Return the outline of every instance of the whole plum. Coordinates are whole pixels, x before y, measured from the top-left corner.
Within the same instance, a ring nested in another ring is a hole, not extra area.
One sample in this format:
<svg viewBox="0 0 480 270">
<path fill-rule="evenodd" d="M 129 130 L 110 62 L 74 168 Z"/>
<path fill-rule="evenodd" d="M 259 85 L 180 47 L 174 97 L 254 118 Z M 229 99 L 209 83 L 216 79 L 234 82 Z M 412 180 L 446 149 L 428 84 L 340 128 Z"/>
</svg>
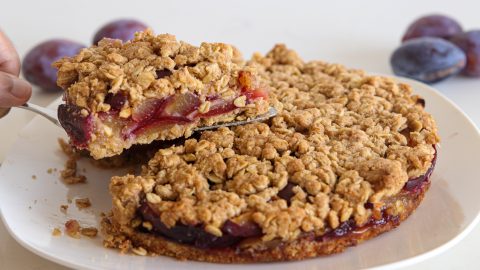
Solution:
<svg viewBox="0 0 480 270">
<path fill-rule="evenodd" d="M 56 83 L 57 75 L 57 70 L 51 64 L 63 57 L 72 56 L 78 53 L 81 49 L 86 47 L 84 45 L 76 42 L 64 39 L 53 39 L 40 43 L 29 51 L 23 60 L 22 66 L 23 74 L 27 80 L 43 89 L 50 90 L 60 90 Z"/>
<path fill-rule="evenodd" d="M 480 77 L 480 30 L 473 30 L 467 32 L 461 33 L 454 36 L 451 41 L 465 52 L 467 59 L 467 63 L 465 69 L 461 72 L 465 75 L 475 77 Z"/>
<path fill-rule="evenodd" d="M 134 38 L 134 34 L 137 32 L 142 31 L 148 28 L 148 26 L 142 22 L 132 19 L 121 19 L 113 21 L 108 23 L 99 29 L 94 36 L 93 40 L 93 44 L 98 44 L 99 41 L 104 38 L 119 39 L 125 42 Z"/>
<path fill-rule="evenodd" d="M 460 24 L 454 19 L 444 15 L 429 15 L 420 18 L 414 21 L 408 28 L 402 39 L 402 42 L 415 38 L 422 37 L 437 37 L 447 39 L 457 34 L 462 32 L 462 28 Z"/>
<path fill-rule="evenodd" d="M 432 83 L 440 81 L 448 77 L 458 73 L 466 66 L 466 56 L 462 50 L 450 42 L 439 38 L 424 37 L 410 40 L 404 43 L 398 48 L 393 53 L 390 60 L 393 72 L 397 75 L 411 78 L 428 83 Z"/>
</svg>

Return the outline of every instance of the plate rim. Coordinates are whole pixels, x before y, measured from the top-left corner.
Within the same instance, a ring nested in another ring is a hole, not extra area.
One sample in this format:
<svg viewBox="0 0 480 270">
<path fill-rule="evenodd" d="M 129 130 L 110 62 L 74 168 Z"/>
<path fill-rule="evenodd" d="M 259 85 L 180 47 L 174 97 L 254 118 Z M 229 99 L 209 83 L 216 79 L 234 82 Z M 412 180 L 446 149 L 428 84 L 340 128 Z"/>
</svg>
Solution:
<svg viewBox="0 0 480 270">
<path fill-rule="evenodd" d="M 458 234 L 446 242 L 432 249 L 414 256 L 402 260 L 366 268 L 365 269 L 377 270 L 384 269 L 396 269 L 413 265 L 439 255 L 455 246 L 467 236 L 480 222 L 480 207 L 473 220 Z M 2 209 L 2 205 L 0 203 L 0 218 L 10 236 L 23 247 L 36 255 L 63 266 L 70 267 L 77 269 L 95 269 L 86 264 L 80 263 L 73 263 L 67 259 L 53 255 L 49 251 L 42 250 L 24 240 L 14 232 L 7 221 Z M 480 130 L 470 117 L 455 103 L 433 87 L 424 83 L 411 79 L 403 77 L 384 74 L 369 73 L 373 75 L 388 77 L 411 86 L 414 92 L 419 88 L 439 97 L 459 112 L 462 117 L 466 119 L 468 124 L 476 133 L 479 140 L 480 138 Z M 20 132 L 30 126 L 34 120 L 41 116 L 37 115 L 24 126 Z M 50 103 L 47 107 L 51 107 L 58 102 L 61 97 Z M 12 154 L 12 148 L 7 152 L 5 160 Z M 1 166 L 0 171 L 2 171 L 3 166 Z M 15 143 L 19 140 L 18 138 Z"/>
</svg>

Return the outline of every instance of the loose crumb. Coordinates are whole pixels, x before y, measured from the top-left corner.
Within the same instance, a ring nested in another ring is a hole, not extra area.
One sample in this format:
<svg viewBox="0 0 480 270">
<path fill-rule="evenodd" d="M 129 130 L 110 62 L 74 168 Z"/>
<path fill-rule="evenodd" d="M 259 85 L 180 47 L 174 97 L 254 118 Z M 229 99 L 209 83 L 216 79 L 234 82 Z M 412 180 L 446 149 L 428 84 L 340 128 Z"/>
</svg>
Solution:
<svg viewBox="0 0 480 270">
<path fill-rule="evenodd" d="M 68 220 L 65 224 L 65 233 L 69 236 L 73 238 L 79 239 L 80 237 L 80 229 L 81 229 L 80 225 L 77 220 L 71 219 L 72 220 Z"/>
<path fill-rule="evenodd" d="M 91 202 L 90 202 L 89 198 L 78 198 L 80 199 L 76 199 L 75 202 L 76 206 L 80 209 L 90 208 L 89 207 L 91 206 Z"/>
<path fill-rule="evenodd" d="M 94 227 L 88 227 L 84 228 L 81 228 L 80 233 L 85 236 L 90 237 L 92 238 L 97 236 L 98 232 L 98 229 Z"/>
<path fill-rule="evenodd" d="M 32 175 L 32 179 L 35 180 L 37 179 L 37 176 L 36 175 Z"/>
<path fill-rule="evenodd" d="M 85 183 L 87 178 L 83 175 L 77 175 L 77 158 L 75 157 L 69 157 L 69 158 L 66 163 L 65 166 L 64 170 L 62 170 L 60 176 L 62 181 L 67 184 L 72 184 Z"/>
<path fill-rule="evenodd" d="M 65 233 L 69 236 L 73 238 L 78 239 L 82 236 L 80 235 L 86 236 L 91 238 L 96 237 L 98 233 L 98 229 L 94 227 L 81 227 L 78 221 L 73 219 L 69 220 L 65 223 Z"/>
<path fill-rule="evenodd" d="M 74 148 L 67 142 L 64 139 L 60 138 L 59 137 L 58 142 L 61 148 L 62 152 L 63 152 L 68 156 L 72 156 L 76 155 Z"/>
<path fill-rule="evenodd" d="M 47 173 L 50 174 L 52 174 L 54 170 L 52 169 L 54 168 L 49 168 L 48 170 L 47 168 Z"/>
<path fill-rule="evenodd" d="M 67 214 L 67 211 L 69 206 L 67 205 L 61 205 L 60 207 L 60 211 L 65 214 Z"/>
<path fill-rule="evenodd" d="M 61 234 L 61 230 L 58 228 L 54 228 L 52 232 L 52 235 L 57 237 L 58 236 L 62 235 Z"/>
<path fill-rule="evenodd" d="M 136 247 L 138 248 L 133 248 L 132 251 L 134 254 L 141 256 L 145 256 L 147 255 L 147 251 L 142 247 Z"/>
<path fill-rule="evenodd" d="M 63 182 L 70 185 L 73 184 L 84 183 L 86 182 L 86 178 L 84 175 L 78 174 L 77 167 L 77 160 L 79 159 L 79 155 L 75 151 L 72 146 L 71 146 L 64 140 L 60 138 L 58 141 L 60 146 L 62 150 L 68 157 L 68 159 L 65 164 L 64 169 L 60 171 L 60 177 Z"/>
</svg>

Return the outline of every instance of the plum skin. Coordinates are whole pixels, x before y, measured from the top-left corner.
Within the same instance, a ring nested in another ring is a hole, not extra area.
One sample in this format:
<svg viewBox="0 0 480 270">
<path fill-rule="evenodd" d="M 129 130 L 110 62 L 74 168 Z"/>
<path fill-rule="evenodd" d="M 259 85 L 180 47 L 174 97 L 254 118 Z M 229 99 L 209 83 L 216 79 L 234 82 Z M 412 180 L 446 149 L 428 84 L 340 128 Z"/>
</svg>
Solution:
<svg viewBox="0 0 480 270">
<path fill-rule="evenodd" d="M 23 74 L 27 81 L 38 86 L 43 89 L 48 90 L 61 90 L 61 88 L 57 86 L 56 82 L 57 78 L 57 70 L 51 65 L 56 61 L 63 57 L 68 57 L 76 55 L 81 49 L 85 48 L 85 45 L 79 43 L 74 41 L 63 39 L 52 39 L 41 43 L 36 46 L 29 51 L 23 60 L 22 67 Z"/>
<path fill-rule="evenodd" d="M 223 235 L 219 237 L 206 232 L 202 226 L 198 226 L 186 225 L 179 223 L 169 229 L 161 220 L 158 214 L 147 202 L 143 202 L 138 211 L 142 217 L 153 225 L 153 231 L 156 233 L 171 239 L 180 243 L 191 244 L 199 248 L 222 248 L 234 245 L 244 238 L 262 236 L 262 232 L 259 226 L 251 222 L 247 222 L 244 224 L 237 224 L 229 220 L 226 221 L 222 228 Z"/>
<path fill-rule="evenodd" d="M 76 146 L 82 148 L 87 146 L 88 142 L 91 138 L 91 134 L 93 130 L 93 118 L 91 114 L 83 115 L 81 107 L 74 105 L 65 104 L 61 104 L 58 108 L 58 118 L 60 123 L 67 133 L 71 139 L 72 143 Z"/>
<path fill-rule="evenodd" d="M 105 100 L 104 102 L 110 105 L 112 110 L 116 111 L 120 111 L 123 107 L 126 102 L 127 104 L 128 99 L 127 98 L 127 94 L 123 92 L 119 92 L 115 94 L 109 93 L 106 95 Z"/>
<path fill-rule="evenodd" d="M 447 39 L 463 31 L 461 25 L 454 19 L 444 15 L 434 14 L 421 17 L 414 21 L 408 28 L 402 39 L 402 42 L 412 39 L 422 37 L 437 37 Z"/>
<path fill-rule="evenodd" d="M 466 55 L 467 59 L 467 63 L 465 68 L 462 72 L 463 75 L 474 77 L 480 77 L 480 30 L 474 30 L 458 34 L 451 38 L 451 41 L 461 49 L 463 50 Z"/>
<path fill-rule="evenodd" d="M 397 75 L 407 77 L 427 83 L 431 83 L 438 82 L 451 76 L 459 73 L 466 65 L 466 57 L 464 52 L 459 48 L 453 44 L 443 39 L 430 37 L 423 37 L 410 40 L 404 43 L 398 48 L 394 52 L 391 57 L 390 61 L 393 71 Z"/>
<path fill-rule="evenodd" d="M 112 21 L 106 24 L 97 31 L 94 36 L 93 41 L 94 45 L 98 44 L 98 42 L 104 38 L 119 39 L 125 42 L 134 38 L 134 34 L 137 32 L 143 31 L 149 27 L 142 22 L 132 19 L 120 19 L 118 20 Z"/>
</svg>

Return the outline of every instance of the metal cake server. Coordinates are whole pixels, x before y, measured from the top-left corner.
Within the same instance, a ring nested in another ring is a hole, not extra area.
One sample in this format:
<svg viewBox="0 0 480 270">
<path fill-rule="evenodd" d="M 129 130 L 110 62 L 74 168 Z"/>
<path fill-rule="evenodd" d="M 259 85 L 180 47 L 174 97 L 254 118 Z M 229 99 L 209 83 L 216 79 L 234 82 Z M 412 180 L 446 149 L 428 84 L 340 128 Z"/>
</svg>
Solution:
<svg viewBox="0 0 480 270">
<path fill-rule="evenodd" d="M 264 121 L 268 119 L 277 115 L 277 111 L 274 107 L 270 107 L 268 112 L 264 114 L 258 116 L 254 118 L 242 121 L 237 121 L 218 124 L 210 126 L 205 126 L 194 129 L 194 131 L 201 131 L 215 129 L 222 127 L 226 127 L 244 125 L 249 123 L 256 122 Z M 56 125 L 62 127 L 58 119 L 57 111 L 29 103 L 26 103 L 17 107 L 20 108 L 31 111 L 40 115 L 44 117 Z M 4 114 L 0 113 L 0 118 L 1 118 L 8 113 L 8 108 Z"/>
</svg>

